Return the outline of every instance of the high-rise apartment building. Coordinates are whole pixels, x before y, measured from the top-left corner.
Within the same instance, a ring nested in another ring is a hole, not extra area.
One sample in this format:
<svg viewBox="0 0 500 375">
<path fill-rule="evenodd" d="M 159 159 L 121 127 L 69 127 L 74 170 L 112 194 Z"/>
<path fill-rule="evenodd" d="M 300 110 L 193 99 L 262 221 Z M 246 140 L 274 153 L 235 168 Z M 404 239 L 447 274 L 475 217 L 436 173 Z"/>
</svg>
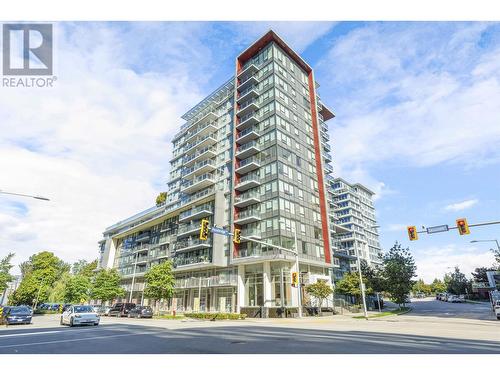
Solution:
<svg viewBox="0 0 500 375">
<path fill-rule="evenodd" d="M 339 279 L 345 271 L 357 271 L 357 256 L 366 261 L 370 265 L 381 265 L 381 249 L 379 241 L 375 211 L 373 200 L 374 193 L 366 187 L 361 184 L 357 183 L 352 184 L 341 178 L 336 178 L 331 181 L 331 185 L 329 191 L 332 204 L 331 209 L 334 225 L 337 231 L 333 235 L 333 239 L 332 244 L 334 257 L 337 258 L 335 264 L 334 273 L 335 279 Z"/>
<path fill-rule="evenodd" d="M 268 246 L 261 242 L 298 250 L 300 275 L 304 284 L 320 279 L 330 280 L 332 267 L 331 230 L 329 210 L 333 198 L 326 192 L 333 182 L 327 121 L 335 116 L 320 100 L 312 68 L 273 31 L 269 31 L 236 58 L 235 76 L 182 116 L 185 123 L 173 138 L 173 152 L 166 205 L 152 208 L 107 228 L 100 243 L 101 267 L 116 267 L 121 274 L 128 299 L 139 302 L 143 299 L 144 273 L 153 265 L 168 259 L 175 265 L 176 293 L 168 307 L 178 310 L 233 311 L 259 309 L 265 313 L 279 306 L 298 306 L 298 290 L 290 284 L 291 272 L 297 271 L 293 253 Z M 201 219 L 206 219 L 214 226 L 232 231 L 241 229 L 242 241 L 236 245 L 230 237 L 212 233 L 206 241 L 198 239 Z"/>
</svg>

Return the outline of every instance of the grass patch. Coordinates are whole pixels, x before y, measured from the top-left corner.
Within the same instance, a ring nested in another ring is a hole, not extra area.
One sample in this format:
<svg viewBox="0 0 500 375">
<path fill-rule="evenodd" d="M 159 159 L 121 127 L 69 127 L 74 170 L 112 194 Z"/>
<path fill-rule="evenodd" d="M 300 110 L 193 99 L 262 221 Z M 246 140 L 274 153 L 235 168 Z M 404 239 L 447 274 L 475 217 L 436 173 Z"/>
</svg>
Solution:
<svg viewBox="0 0 500 375">
<path fill-rule="evenodd" d="M 159 315 L 161 316 L 154 315 L 153 318 L 156 319 L 173 320 L 180 320 L 185 318 L 185 316 L 183 315 Z"/>
<path fill-rule="evenodd" d="M 236 320 L 245 319 L 247 315 L 246 314 L 228 313 L 187 313 L 183 316 L 190 318 L 205 320 Z"/>
<path fill-rule="evenodd" d="M 384 312 L 371 315 L 368 316 L 369 319 L 387 316 L 396 315 L 400 315 L 408 312 L 412 309 L 409 307 L 403 307 L 405 308 L 400 308 Z M 357 316 L 352 318 L 356 319 L 365 319 L 365 317 L 363 316 Z"/>
</svg>

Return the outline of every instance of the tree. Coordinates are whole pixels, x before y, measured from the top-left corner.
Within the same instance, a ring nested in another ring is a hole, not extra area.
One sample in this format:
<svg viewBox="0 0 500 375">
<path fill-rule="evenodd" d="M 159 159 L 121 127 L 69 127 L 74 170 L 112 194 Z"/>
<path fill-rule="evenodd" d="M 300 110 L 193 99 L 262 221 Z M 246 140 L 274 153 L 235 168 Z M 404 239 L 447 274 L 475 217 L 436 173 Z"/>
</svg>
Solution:
<svg viewBox="0 0 500 375">
<path fill-rule="evenodd" d="M 167 198 L 167 192 L 161 192 L 156 198 L 156 205 L 159 206 L 163 205 L 166 202 Z"/>
<path fill-rule="evenodd" d="M 76 304 L 80 304 L 85 302 L 90 299 L 91 293 L 91 289 L 92 285 L 89 277 L 82 275 L 75 275 L 70 277 L 66 285 L 64 297 L 64 302 Z"/>
<path fill-rule="evenodd" d="M 49 291 L 48 298 L 48 302 L 57 303 L 61 302 L 65 302 L 65 298 L 66 286 L 71 276 L 69 273 L 64 273 L 59 280 L 57 280 Z"/>
<path fill-rule="evenodd" d="M 9 253 L 9 254 L 0 260 L 0 293 L 4 291 L 7 287 L 9 282 L 13 281 L 13 277 L 10 275 L 10 271 L 13 266 L 11 263 L 11 261 L 14 255 L 13 253 Z"/>
<path fill-rule="evenodd" d="M 401 307 L 402 303 L 404 307 L 407 296 L 411 290 L 414 283 L 411 279 L 416 276 L 416 266 L 413 258 L 408 249 L 403 249 L 397 241 L 392 248 L 383 257 L 383 276 L 385 280 L 385 289 L 390 295 L 393 301 Z"/>
<path fill-rule="evenodd" d="M 144 291 L 144 295 L 157 301 L 163 299 L 169 298 L 173 295 L 175 283 L 173 272 L 172 262 L 167 261 L 159 264 L 155 265 L 148 270 L 144 276 L 146 282 L 146 286 Z"/>
<path fill-rule="evenodd" d="M 446 284 L 442 281 L 439 279 L 435 278 L 433 282 L 431 284 L 431 291 L 434 293 L 442 293 L 446 291 Z"/>
<path fill-rule="evenodd" d="M 336 293 L 354 296 L 359 301 L 361 297 L 361 292 L 359 278 L 359 274 L 356 272 L 350 272 L 345 274 L 344 274 L 343 278 L 336 283 L 335 288 Z M 374 293 L 372 289 L 366 285 L 365 293 L 369 294 Z"/>
<path fill-rule="evenodd" d="M 370 266 L 366 260 L 362 259 L 360 262 L 361 266 L 361 271 L 364 283 L 366 288 L 376 293 L 380 293 L 384 291 L 384 282 L 381 268 L 377 267 Z"/>
<path fill-rule="evenodd" d="M 9 299 L 9 303 L 32 305 L 34 302 L 45 301 L 48 299 L 49 292 L 56 280 L 60 279 L 63 274 L 69 272 L 70 266 L 57 257 L 51 252 L 43 251 L 31 256 L 28 261 L 23 263 L 22 272 L 24 272 L 24 276 L 19 286 Z"/>
<path fill-rule="evenodd" d="M 471 273 L 473 277 L 474 281 L 479 282 L 488 282 L 487 273 L 489 271 L 495 271 L 495 269 L 494 268 L 480 267 L 479 268 L 475 268 L 474 272 L 471 272 Z"/>
<path fill-rule="evenodd" d="M 125 291 L 120 285 L 120 275 L 116 269 L 109 269 L 111 270 L 102 269 L 96 274 L 92 284 L 92 288 L 91 297 L 95 299 L 101 300 L 101 302 L 111 301 L 115 298 L 125 296 Z"/>
<path fill-rule="evenodd" d="M 447 288 L 447 292 L 454 294 L 467 294 L 467 287 L 469 286 L 469 282 L 464 274 L 460 270 L 458 266 L 456 266 L 454 272 L 445 275 L 445 281 Z"/>
<path fill-rule="evenodd" d="M 425 283 L 423 279 L 419 279 L 413 286 L 412 288 L 412 292 L 416 294 L 417 293 L 422 293 L 426 295 L 428 295 L 432 293 L 432 289 L 431 285 Z"/>
<path fill-rule="evenodd" d="M 318 307 L 321 309 L 322 304 L 324 299 L 328 298 L 333 292 L 333 289 L 327 284 L 325 280 L 324 280 L 319 279 L 316 283 L 306 286 L 306 292 L 317 299 L 318 301 Z"/>
<path fill-rule="evenodd" d="M 89 263 L 88 261 L 82 259 L 72 264 L 72 273 L 75 275 L 81 275 L 91 278 L 94 274 L 94 272 L 97 267 L 98 263 L 97 259 Z"/>
</svg>

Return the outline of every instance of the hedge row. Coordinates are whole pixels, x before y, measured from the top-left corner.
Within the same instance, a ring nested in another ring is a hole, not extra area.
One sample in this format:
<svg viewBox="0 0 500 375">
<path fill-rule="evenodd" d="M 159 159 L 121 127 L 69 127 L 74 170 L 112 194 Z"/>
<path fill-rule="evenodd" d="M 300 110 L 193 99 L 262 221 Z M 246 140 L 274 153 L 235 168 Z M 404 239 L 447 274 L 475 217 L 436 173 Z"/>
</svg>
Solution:
<svg viewBox="0 0 500 375">
<path fill-rule="evenodd" d="M 246 314 L 228 313 L 185 313 L 184 316 L 186 317 L 198 319 L 219 320 L 234 320 L 245 319 L 247 315 Z"/>
</svg>

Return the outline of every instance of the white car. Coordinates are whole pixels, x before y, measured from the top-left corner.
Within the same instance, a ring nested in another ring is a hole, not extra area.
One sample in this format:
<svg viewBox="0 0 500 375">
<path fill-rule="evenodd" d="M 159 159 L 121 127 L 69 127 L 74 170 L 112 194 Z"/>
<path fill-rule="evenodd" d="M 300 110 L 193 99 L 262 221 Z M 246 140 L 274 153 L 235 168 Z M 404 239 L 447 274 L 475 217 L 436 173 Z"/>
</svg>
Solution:
<svg viewBox="0 0 500 375">
<path fill-rule="evenodd" d="M 86 324 L 92 324 L 96 326 L 99 325 L 100 319 L 99 314 L 95 313 L 93 307 L 88 305 L 73 305 L 63 312 L 61 316 L 60 324 L 64 325 L 68 324 L 70 326 Z"/>
<path fill-rule="evenodd" d="M 500 300 L 497 300 L 495 303 L 494 307 L 494 311 L 497 319 L 500 320 Z"/>
</svg>

